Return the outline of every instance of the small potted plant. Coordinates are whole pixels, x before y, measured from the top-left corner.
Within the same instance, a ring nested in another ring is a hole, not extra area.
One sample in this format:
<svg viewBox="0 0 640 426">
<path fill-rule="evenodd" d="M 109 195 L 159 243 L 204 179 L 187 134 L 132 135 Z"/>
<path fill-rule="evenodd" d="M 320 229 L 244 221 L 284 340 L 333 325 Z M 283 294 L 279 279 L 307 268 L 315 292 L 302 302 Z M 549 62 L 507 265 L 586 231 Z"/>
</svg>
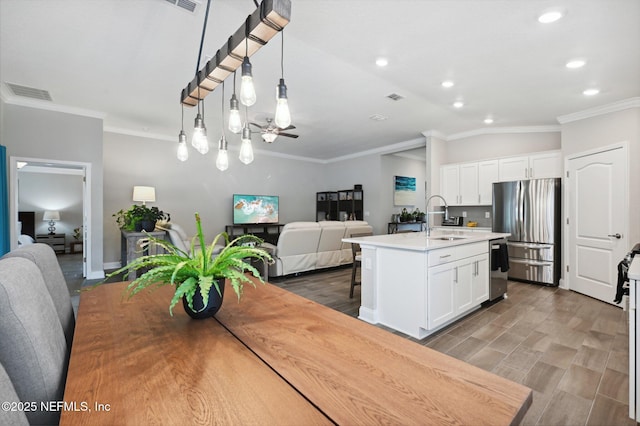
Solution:
<svg viewBox="0 0 640 426">
<path fill-rule="evenodd" d="M 414 221 L 419 222 L 424 222 L 425 220 L 425 213 L 420 211 L 419 208 L 416 208 L 412 214 Z"/>
<path fill-rule="evenodd" d="M 130 297 L 147 288 L 165 285 L 175 286 L 175 293 L 169 304 L 169 310 L 171 315 L 176 304 L 182 299 L 185 311 L 193 318 L 199 319 L 214 316 L 221 306 L 224 293 L 225 280 L 231 285 L 239 300 L 243 292 L 243 285 L 247 283 L 255 286 L 254 281 L 245 273 L 249 273 L 264 283 L 258 270 L 246 260 L 256 259 L 266 262 L 272 262 L 272 258 L 267 251 L 259 247 L 263 240 L 251 235 L 243 235 L 231 241 L 225 232 L 218 234 L 209 247 L 205 245 L 199 213 L 195 213 L 197 234 L 193 240 L 189 251 L 185 252 L 167 241 L 149 236 L 145 244 L 152 243 L 161 246 L 167 253 L 142 256 L 107 276 L 108 278 L 144 268 L 146 271 L 128 285 L 127 289 Z M 220 239 L 224 240 L 225 247 L 213 258 L 213 252 Z M 200 246 L 196 248 L 196 239 Z"/>
<path fill-rule="evenodd" d="M 400 221 L 403 222 L 410 222 L 412 218 L 412 215 L 410 214 L 406 208 L 403 208 L 400 215 Z"/>
<path fill-rule="evenodd" d="M 145 231 L 150 232 L 154 230 L 156 225 L 156 222 L 162 220 L 169 220 L 170 216 L 168 213 L 165 213 L 155 206 L 150 208 L 145 205 L 134 205 L 127 210 L 121 210 L 113 214 L 116 219 L 117 224 L 120 229 L 138 232 Z"/>
</svg>

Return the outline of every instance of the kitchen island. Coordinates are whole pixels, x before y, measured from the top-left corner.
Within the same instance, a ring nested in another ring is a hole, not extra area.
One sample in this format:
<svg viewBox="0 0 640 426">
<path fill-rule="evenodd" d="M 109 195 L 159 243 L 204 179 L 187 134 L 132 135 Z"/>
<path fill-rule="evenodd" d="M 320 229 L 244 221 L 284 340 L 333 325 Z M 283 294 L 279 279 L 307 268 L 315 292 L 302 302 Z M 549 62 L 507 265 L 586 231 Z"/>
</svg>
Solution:
<svg viewBox="0 0 640 426">
<path fill-rule="evenodd" d="M 429 237 L 425 232 L 382 235 L 343 239 L 344 242 L 360 244 L 362 252 L 361 305 L 358 318 L 373 324 L 381 324 L 418 339 L 424 338 L 460 318 L 479 308 L 481 303 L 489 299 L 490 264 L 489 259 L 489 241 L 506 237 L 511 234 L 487 232 L 447 231 L 432 231 Z"/>
</svg>

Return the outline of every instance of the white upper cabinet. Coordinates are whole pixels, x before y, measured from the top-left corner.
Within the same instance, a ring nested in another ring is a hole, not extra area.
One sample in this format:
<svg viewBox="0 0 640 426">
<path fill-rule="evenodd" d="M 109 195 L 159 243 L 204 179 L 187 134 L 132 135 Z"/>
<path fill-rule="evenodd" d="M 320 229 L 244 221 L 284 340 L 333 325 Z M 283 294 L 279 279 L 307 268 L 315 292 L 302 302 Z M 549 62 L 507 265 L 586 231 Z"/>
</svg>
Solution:
<svg viewBox="0 0 640 426">
<path fill-rule="evenodd" d="M 527 156 L 503 158 L 499 160 L 499 181 L 508 181 L 528 179 L 562 177 L 562 166 L 561 153 L 557 151 L 543 153 Z"/>
<path fill-rule="evenodd" d="M 465 163 L 459 165 L 459 176 L 460 180 L 459 189 L 459 204 L 464 205 L 473 205 L 477 203 L 479 199 L 478 196 L 478 163 Z"/>
<path fill-rule="evenodd" d="M 441 195 L 446 201 L 448 205 L 459 205 L 460 193 L 460 188 L 459 165 L 447 165 L 441 167 Z"/>
<path fill-rule="evenodd" d="M 529 175 L 529 179 L 550 178 L 562 177 L 562 159 L 561 152 L 552 152 L 534 155 L 529 156 L 529 164 L 530 170 Z"/>
<path fill-rule="evenodd" d="M 450 206 L 470 206 L 492 205 L 493 182 L 558 177 L 562 175 L 561 151 L 551 151 L 532 155 L 512 157 L 475 162 L 442 165 L 440 169 L 440 179 L 441 191 L 439 195 L 442 195 Z"/>
<path fill-rule="evenodd" d="M 498 182 L 499 180 L 499 164 L 498 160 L 491 160 L 487 161 L 478 162 L 478 205 L 492 205 L 492 197 L 493 183 Z"/>
<path fill-rule="evenodd" d="M 465 205 L 491 205 L 492 201 L 492 183 L 498 181 L 498 161 L 494 161 L 466 163 L 445 165 L 441 167 L 441 194 L 450 206 Z"/>
</svg>

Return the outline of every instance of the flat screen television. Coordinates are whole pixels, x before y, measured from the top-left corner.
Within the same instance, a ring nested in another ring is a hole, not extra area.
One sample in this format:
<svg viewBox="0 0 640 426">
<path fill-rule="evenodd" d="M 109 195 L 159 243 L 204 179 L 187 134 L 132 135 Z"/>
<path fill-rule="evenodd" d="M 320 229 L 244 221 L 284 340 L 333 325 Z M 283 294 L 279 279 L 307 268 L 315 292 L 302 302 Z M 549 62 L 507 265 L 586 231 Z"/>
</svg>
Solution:
<svg viewBox="0 0 640 426">
<path fill-rule="evenodd" d="M 233 194 L 233 221 L 234 225 L 256 224 L 276 224 L 279 220 L 279 197 L 270 195 L 255 195 Z"/>
</svg>

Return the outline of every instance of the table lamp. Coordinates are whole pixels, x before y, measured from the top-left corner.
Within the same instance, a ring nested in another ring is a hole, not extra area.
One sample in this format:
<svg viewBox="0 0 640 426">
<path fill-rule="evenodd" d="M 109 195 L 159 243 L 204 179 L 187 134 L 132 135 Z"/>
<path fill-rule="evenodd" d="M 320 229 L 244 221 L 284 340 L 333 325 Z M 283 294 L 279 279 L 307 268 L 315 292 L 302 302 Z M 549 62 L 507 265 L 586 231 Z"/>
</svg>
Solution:
<svg viewBox="0 0 640 426">
<path fill-rule="evenodd" d="M 59 221 L 60 220 L 60 216 L 59 211 L 45 211 L 43 217 L 43 221 L 48 221 L 49 225 L 48 229 L 49 231 L 49 235 L 54 235 L 55 233 L 55 221 Z"/>
<path fill-rule="evenodd" d="M 134 186 L 133 191 L 133 201 L 140 201 L 144 206 L 148 202 L 156 202 L 155 193 L 155 188 L 147 186 Z"/>
</svg>

